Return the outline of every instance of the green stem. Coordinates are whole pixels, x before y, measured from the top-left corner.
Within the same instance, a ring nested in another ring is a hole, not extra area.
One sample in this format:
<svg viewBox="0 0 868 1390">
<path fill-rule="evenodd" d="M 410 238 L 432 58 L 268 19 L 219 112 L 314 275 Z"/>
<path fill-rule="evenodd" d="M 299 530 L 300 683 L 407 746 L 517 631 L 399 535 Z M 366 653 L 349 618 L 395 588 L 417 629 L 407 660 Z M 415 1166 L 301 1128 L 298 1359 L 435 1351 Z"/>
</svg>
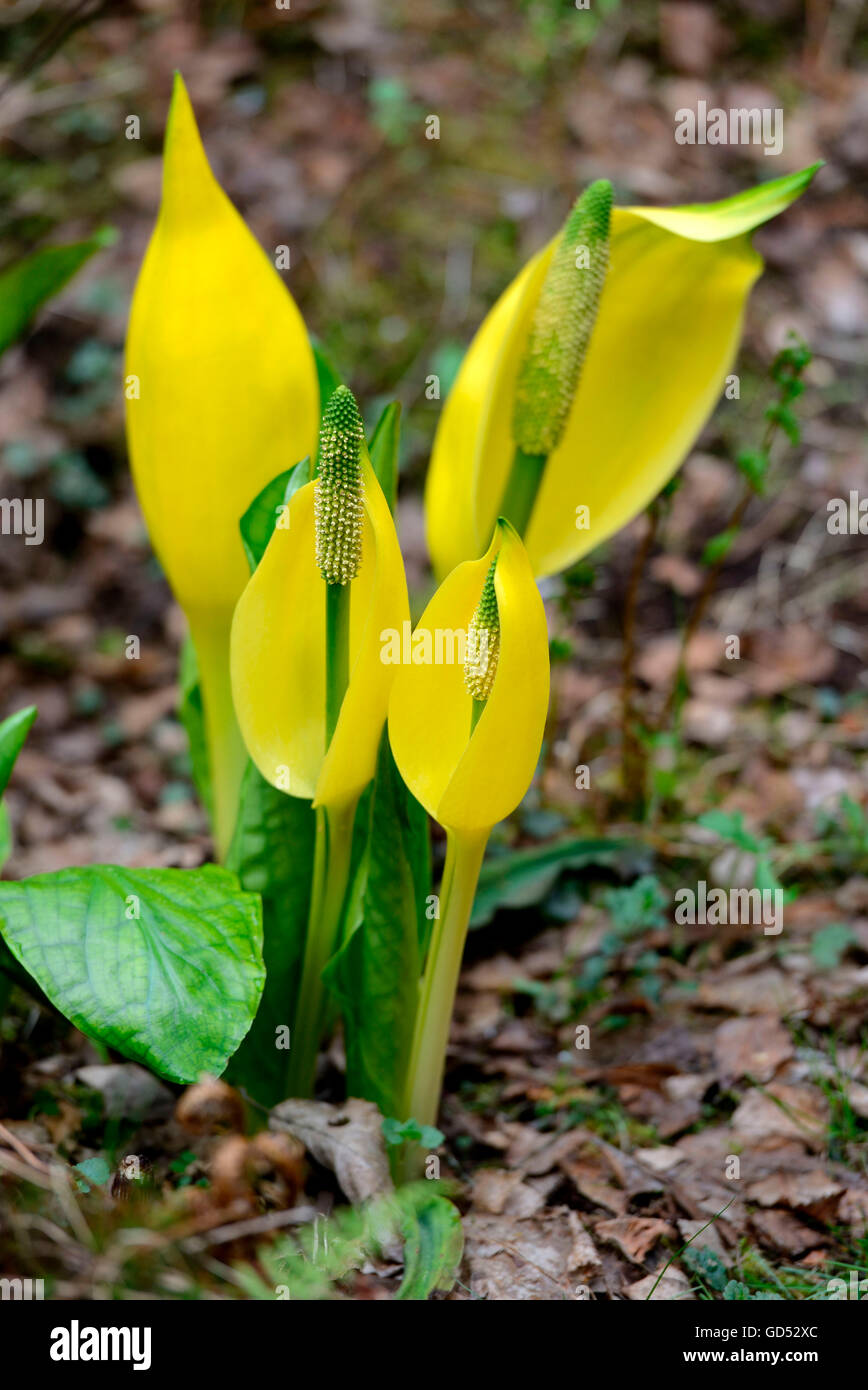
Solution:
<svg viewBox="0 0 868 1390">
<path fill-rule="evenodd" d="M 247 760 L 247 755 L 235 714 L 231 690 L 229 655 L 231 615 L 208 615 L 190 622 L 191 636 L 196 653 L 202 692 L 206 740 L 211 781 L 213 834 L 218 859 L 224 860 L 229 848 L 237 815 L 241 782 Z"/>
<path fill-rule="evenodd" d="M 472 735 L 486 706 L 487 701 L 474 698 L 472 700 L 470 733 Z"/>
<path fill-rule="evenodd" d="M 351 584 L 335 584 L 326 582 L 326 751 L 329 746 L 339 718 L 341 707 L 349 682 L 349 647 Z"/>
<path fill-rule="evenodd" d="M 434 1124 L 438 1112 L 451 1019 L 467 931 L 479 874 L 488 837 L 488 831 L 466 836 L 449 831 L 447 839 L 447 852 L 441 888 L 441 917 L 436 921 L 422 982 L 408 1067 L 402 1118 L 413 1118 L 422 1124 Z"/>
<path fill-rule="evenodd" d="M 547 461 L 547 456 L 526 454 L 521 448 L 516 447 L 510 473 L 501 503 L 500 514 L 510 521 L 520 536 L 525 537 Z"/>
<path fill-rule="evenodd" d="M 303 1098 L 312 1095 L 318 1053 L 328 1017 L 328 999 L 322 976 L 325 967 L 340 944 L 343 908 L 350 868 L 353 824 L 356 806 L 354 801 L 339 808 L 317 807 L 316 812 L 316 833 L 311 902 L 297 1010 L 291 1040 L 288 1074 L 288 1095 Z"/>
</svg>

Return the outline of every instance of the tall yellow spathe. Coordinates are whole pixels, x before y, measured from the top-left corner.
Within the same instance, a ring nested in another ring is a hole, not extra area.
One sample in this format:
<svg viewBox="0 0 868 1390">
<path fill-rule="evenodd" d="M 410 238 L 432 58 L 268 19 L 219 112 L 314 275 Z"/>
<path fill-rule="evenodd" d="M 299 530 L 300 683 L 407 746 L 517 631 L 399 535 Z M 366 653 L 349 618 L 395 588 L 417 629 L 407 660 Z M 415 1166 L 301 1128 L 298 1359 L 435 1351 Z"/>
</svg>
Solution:
<svg viewBox="0 0 868 1390">
<path fill-rule="evenodd" d="M 201 673 L 215 807 L 215 834 L 221 854 L 229 845 L 245 754 L 231 706 L 228 647 L 232 610 L 249 576 L 237 523 L 264 484 L 314 450 L 319 414 L 319 396 L 314 358 L 302 318 L 278 274 L 212 175 L 182 78 L 177 75 L 167 126 L 161 208 L 133 296 L 126 351 L 127 432 L 134 480 L 155 551 L 189 623 Z"/>
<path fill-rule="evenodd" d="M 549 455 L 524 538 L 535 574 L 540 577 L 565 569 L 626 524 L 653 499 L 679 466 L 718 401 L 737 351 L 747 296 L 763 265 L 750 243 L 750 231 L 788 207 L 807 188 L 817 166 L 713 204 L 669 209 L 612 209 L 608 268 L 588 348 L 561 440 Z M 426 518 L 429 549 L 438 577 L 486 551 L 503 501 L 515 449 L 512 431 L 516 384 L 541 290 L 558 238 L 530 261 L 494 306 L 471 343 L 441 416 L 426 486 Z M 588 508 L 590 526 L 577 528 L 577 508 Z"/>
</svg>

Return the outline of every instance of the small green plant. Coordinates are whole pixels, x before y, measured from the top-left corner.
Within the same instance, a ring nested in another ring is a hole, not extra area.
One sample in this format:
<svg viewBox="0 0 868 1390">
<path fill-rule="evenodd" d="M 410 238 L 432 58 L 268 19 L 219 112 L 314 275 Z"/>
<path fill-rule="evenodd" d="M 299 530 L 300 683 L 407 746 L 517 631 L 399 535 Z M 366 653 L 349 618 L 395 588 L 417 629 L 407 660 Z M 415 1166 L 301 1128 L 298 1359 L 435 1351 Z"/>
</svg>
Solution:
<svg viewBox="0 0 868 1390">
<path fill-rule="evenodd" d="M 399 1243 L 403 1246 L 404 1276 L 395 1298 L 404 1301 L 423 1301 L 436 1291 L 450 1288 L 454 1282 L 462 1254 L 463 1240 L 458 1210 L 436 1183 L 423 1182 L 399 1188 L 395 1193 L 374 1199 L 358 1208 L 340 1208 L 330 1218 L 316 1220 L 293 1235 L 278 1238 L 274 1244 L 259 1249 L 256 1268 L 237 1265 L 229 1277 L 249 1296 L 262 1301 L 325 1300 L 342 1297 L 342 1290 L 369 1259 L 381 1256 Z"/>
</svg>

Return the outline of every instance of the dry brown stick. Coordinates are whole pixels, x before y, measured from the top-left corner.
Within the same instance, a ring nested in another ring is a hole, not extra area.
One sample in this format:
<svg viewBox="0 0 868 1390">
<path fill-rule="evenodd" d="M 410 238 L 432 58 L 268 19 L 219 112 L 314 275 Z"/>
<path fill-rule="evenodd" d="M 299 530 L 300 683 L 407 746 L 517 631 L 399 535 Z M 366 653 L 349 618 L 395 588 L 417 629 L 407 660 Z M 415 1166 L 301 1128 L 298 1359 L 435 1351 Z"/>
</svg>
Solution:
<svg viewBox="0 0 868 1390">
<path fill-rule="evenodd" d="M 51 1170 L 49 1165 L 41 1160 L 13 1133 L 0 1121 L 0 1138 L 12 1148 L 29 1164 L 47 1175 Z"/>
</svg>

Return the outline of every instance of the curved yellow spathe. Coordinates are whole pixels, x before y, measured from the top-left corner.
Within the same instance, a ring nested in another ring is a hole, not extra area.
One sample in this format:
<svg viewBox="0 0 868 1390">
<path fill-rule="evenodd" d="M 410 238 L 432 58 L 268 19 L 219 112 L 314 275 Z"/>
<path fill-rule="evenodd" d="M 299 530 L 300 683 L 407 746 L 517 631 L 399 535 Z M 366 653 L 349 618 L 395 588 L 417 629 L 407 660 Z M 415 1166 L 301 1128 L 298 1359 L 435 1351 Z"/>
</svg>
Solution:
<svg viewBox="0 0 868 1390">
<path fill-rule="evenodd" d="M 239 722 L 247 749 L 265 779 L 280 789 L 334 810 L 355 800 L 374 775 L 377 752 L 396 666 L 382 662 L 383 633 L 409 623 L 409 607 L 402 559 L 391 513 L 367 457 L 363 458 L 364 506 L 361 565 L 350 591 L 350 676 L 334 735 L 327 751 L 325 713 L 326 667 L 325 585 L 315 561 L 314 482 L 300 489 L 290 500 L 287 529 L 277 529 L 238 603 L 232 627 L 231 650 L 232 689 Z"/>
<path fill-rule="evenodd" d="M 737 351 L 747 296 L 763 265 L 749 241 L 750 231 L 788 206 L 808 186 L 816 167 L 713 204 L 672 209 L 613 209 L 611 225 L 610 263 L 590 344 L 562 441 L 548 459 L 525 539 L 536 575 L 552 574 L 575 562 L 639 513 L 676 471 L 713 409 Z M 486 318 L 470 346 L 441 415 L 426 488 L 427 536 L 435 571 L 441 576 L 486 549 L 501 505 L 515 450 L 510 431 L 515 383 L 533 313 L 554 245 L 554 241 L 525 266 Z M 578 529 L 576 508 L 588 507 L 590 525 Z"/>
<path fill-rule="evenodd" d="M 485 557 L 459 565 L 441 585 L 424 611 L 416 630 L 434 634 L 467 629 L 479 600 L 491 560 L 497 554 L 494 582 L 499 614 L 500 643 L 496 676 L 479 721 L 471 733 L 472 699 L 465 685 L 461 662 L 401 665 L 389 701 L 389 734 L 395 761 L 410 790 L 435 819 L 455 834 L 477 837 L 513 811 L 530 785 L 538 760 L 545 724 L 549 690 L 548 636 L 544 609 L 525 550 L 513 528 L 501 520 Z"/>
<path fill-rule="evenodd" d="M 161 209 L 134 291 L 127 341 L 126 375 L 137 379 L 138 399 L 127 390 L 127 426 L 133 475 L 151 538 L 177 599 L 188 614 L 232 608 L 248 574 L 238 529 L 239 519 L 254 497 L 274 476 L 314 451 L 319 418 L 319 397 L 315 364 L 304 323 L 286 287 L 212 174 L 183 81 L 177 75 L 167 127 Z"/>
</svg>

